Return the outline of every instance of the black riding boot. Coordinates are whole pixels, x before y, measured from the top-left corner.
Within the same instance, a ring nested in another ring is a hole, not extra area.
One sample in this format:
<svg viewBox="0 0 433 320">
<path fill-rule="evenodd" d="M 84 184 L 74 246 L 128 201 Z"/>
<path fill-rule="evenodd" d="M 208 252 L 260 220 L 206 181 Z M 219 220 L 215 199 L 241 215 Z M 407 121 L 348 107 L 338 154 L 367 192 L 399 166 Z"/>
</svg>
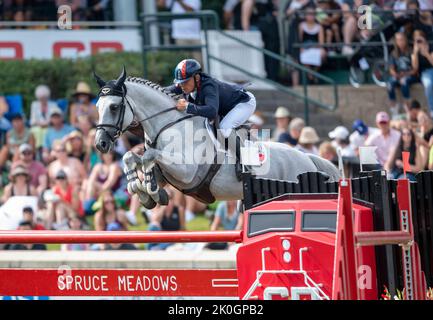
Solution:
<svg viewBox="0 0 433 320">
<path fill-rule="evenodd" d="M 229 138 L 225 139 L 226 144 L 227 146 L 227 150 L 228 150 L 233 154 L 235 155 L 236 159 L 235 168 L 235 172 L 236 176 L 239 181 L 242 181 L 242 169 L 241 158 L 240 154 L 241 142 L 240 137 L 236 135 L 236 140 L 235 147 L 234 145 L 235 150 L 232 150 L 233 146 L 229 143 Z"/>
</svg>

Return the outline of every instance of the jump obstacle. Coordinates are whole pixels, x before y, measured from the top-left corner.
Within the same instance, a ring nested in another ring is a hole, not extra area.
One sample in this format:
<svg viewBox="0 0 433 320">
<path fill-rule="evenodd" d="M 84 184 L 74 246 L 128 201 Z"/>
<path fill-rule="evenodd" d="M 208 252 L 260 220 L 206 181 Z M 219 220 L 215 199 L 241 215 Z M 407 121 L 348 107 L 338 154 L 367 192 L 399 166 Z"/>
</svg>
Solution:
<svg viewBox="0 0 433 320">
<path fill-rule="evenodd" d="M 428 236 L 418 234 L 423 227 L 419 211 L 415 222 L 413 212 L 415 208 L 420 211 L 414 185 L 405 179 L 389 182 L 380 170 L 357 179 L 342 180 L 338 183 L 328 183 L 322 175 L 308 173 L 299 177 L 299 183 L 259 179 L 245 174 L 244 179 L 244 229 L 239 231 L 193 232 L 120 232 L 70 231 L 0 231 L 0 243 L 113 243 L 180 242 L 236 242 L 241 243 L 237 253 L 237 269 L 224 270 L 218 269 L 173 269 L 169 270 L 147 269 L 59 269 L 0 269 L 0 296 L 47 296 L 51 297 L 100 296 L 184 297 L 224 297 L 248 300 L 261 299 L 301 299 L 344 300 L 350 299 L 371 300 L 378 299 L 383 285 L 387 285 L 391 290 L 404 289 L 406 299 L 426 299 L 427 283 L 425 275 L 426 265 L 423 261 L 430 261 L 432 253 L 422 256 L 418 244 L 419 240 L 423 241 Z M 431 226 L 430 221 L 424 221 L 424 226 Z M 428 198 L 429 193 L 424 191 L 424 198 Z M 312 187 L 316 192 L 308 192 Z M 423 207 L 430 214 L 429 208 Z"/>
</svg>

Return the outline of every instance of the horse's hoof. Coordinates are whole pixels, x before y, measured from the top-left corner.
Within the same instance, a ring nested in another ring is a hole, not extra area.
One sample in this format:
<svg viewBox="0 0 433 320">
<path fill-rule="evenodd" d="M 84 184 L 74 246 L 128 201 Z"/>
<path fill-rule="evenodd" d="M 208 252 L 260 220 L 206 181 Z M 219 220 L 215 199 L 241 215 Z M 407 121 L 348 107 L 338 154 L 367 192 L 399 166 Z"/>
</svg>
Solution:
<svg viewBox="0 0 433 320">
<path fill-rule="evenodd" d="M 140 202 L 145 208 L 150 210 L 151 209 L 155 208 L 157 204 L 151 197 L 146 194 L 144 194 L 141 192 L 138 193 L 140 201 Z"/>
<path fill-rule="evenodd" d="M 158 203 L 163 206 L 168 205 L 169 201 L 169 197 L 167 191 L 163 189 L 159 190 L 159 199 Z"/>
</svg>

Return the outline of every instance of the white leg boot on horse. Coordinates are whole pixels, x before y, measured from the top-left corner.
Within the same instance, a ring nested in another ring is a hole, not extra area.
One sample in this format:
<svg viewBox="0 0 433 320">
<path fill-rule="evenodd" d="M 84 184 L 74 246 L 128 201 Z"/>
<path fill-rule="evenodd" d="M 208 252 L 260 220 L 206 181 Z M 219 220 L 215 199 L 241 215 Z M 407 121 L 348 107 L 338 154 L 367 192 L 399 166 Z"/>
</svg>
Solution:
<svg viewBox="0 0 433 320">
<path fill-rule="evenodd" d="M 137 194 L 139 198 L 141 203 L 145 208 L 150 209 L 154 208 L 156 206 L 156 202 L 148 193 L 147 195 L 146 189 L 139 178 L 137 170 L 141 167 L 141 159 L 138 155 L 131 151 L 128 151 L 123 157 L 123 161 L 125 165 L 124 171 L 128 182 L 127 187 L 128 193 L 132 196 L 133 194 Z"/>
</svg>

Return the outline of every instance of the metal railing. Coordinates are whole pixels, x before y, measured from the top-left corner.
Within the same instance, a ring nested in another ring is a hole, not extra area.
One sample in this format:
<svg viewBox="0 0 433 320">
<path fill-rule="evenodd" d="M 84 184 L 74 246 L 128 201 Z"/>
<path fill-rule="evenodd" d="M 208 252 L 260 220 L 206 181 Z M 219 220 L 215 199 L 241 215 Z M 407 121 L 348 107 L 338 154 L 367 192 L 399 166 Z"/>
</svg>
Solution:
<svg viewBox="0 0 433 320">
<path fill-rule="evenodd" d="M 309 119 L 309 108 L 311 104 L 330 111 L 336 110 L 339 104 L 338 95 L 338 90 L 336 82 L 332 79 L 292 61 L 288 58 L 263 48 L 255 46 L 245 41 L 231 35 L 221 30 L 219 17 L 214 11 L 206 10 L 200 12 L 181 14 L 173 14 L 169 12 L 161 12 L 153 14 L 141 14 L 142 26 L 143 52 L 143 57 L 144 75 L 147 76 L 147 52 L 154 50 L 205 50 L 206 54 L 207 65 L 210 69 L 210 61 L 213 60 L 223 64 L 252 78 L 262 81 L 271 86 L 303 101 L 304 103 L 304 114 L 307 124 Z M 209 52 L 208 33 L 211 30 L 222 36 L 248 48 L 259 52 L 268 57 L 278 60 L 280 63 L 290 67 L 300 72 L 302 77 L 303 92 L 300 93 L 277 82 L 257 75 L 218 57 L 214 56 Z M 192 18 L 199 19 L 202 24 L 202 29 L 204 33 L 204 43 L 199 45 L 185 46 L 180 46 L 171 44 L 165 45 L 151 45 L 149 32 L 152 25 L 164 23 L 177 19 L 190 19 Z M 334 100 L 334 104 L 327 104 L 308 96 L 307 76 L 309 75 L 316 78 L 332 86 Z"/>
</svg>

